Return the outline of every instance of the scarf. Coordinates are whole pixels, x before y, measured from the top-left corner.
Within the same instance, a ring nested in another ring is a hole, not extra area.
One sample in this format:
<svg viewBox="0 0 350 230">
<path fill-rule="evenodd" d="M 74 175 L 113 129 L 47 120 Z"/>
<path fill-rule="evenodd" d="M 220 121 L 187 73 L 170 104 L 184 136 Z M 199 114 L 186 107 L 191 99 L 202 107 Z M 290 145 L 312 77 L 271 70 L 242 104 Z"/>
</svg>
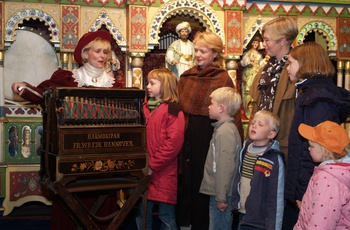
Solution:
<svg viewBox="0 0 350 230">
<path fill-rule="evenodd" d="M 270 58 L 269 62 L 265 66 L 261 74 L 258 85 L 258 88 L 261 92 L 261 99 L 259 107 L 259 110 L 267 110 L 272 112 L 274 104 L 275 95 L 278 82 L 282 71 L 288 58 L 288 54 L 287 54 L 279 61 L 274 57 Z"/>
<path fill-rule="evenodd" d="M 209 96 L 215 89 L 226 86 L 230 87 L 234 87 L 233 82 L 225 69 L 213 65 L 209 65 L 209 66 L 203 69 L 198 68 L 198 66 L 195 66 L 188 70 L 183 73 L 179 81 L 178 87 L 180 100 L 180 104 L 182 107 L 184 112 L 190 114 L 194 115 L 209 116 L 208 107 L 210 104 L 210 98 Z"/>
<path fill-rule="evenodd" d="M 148 101 L 148 106 L 151 112 L 153 112 L 162 102 L 162 100 L 161 99 L 157 100 L 154 99 L 156 98 L 150 98 Z"/>
</svg>

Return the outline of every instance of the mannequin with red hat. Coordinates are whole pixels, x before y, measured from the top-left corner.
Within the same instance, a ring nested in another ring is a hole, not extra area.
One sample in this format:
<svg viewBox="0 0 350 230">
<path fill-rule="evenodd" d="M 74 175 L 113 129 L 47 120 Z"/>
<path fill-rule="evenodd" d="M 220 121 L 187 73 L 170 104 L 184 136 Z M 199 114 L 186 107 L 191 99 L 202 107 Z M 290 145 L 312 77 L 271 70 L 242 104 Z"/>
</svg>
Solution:
<svg viewBox="0 0 350 230">
<path fill-rule="evenodd" d="M 307 139 L 309 143 L 310 156 L 315 163 L 321 163 L 314 170 L 313 174 L 308 184 L 307 190 L 298 206 L 300 209 L 298 220 L 293 230 L 312 229 L 347 229 L 350 225 L 350 157 L 346 155 L 350 149 L 350 140 L 347 131 L 340 125 L 331 121 L 325 121 L 314 127 L 303 123 L 299 125 L 298 130 L 301 136 Z"/>
<path fill-rule="evenodd" d="M 37 86 L 33 86 L 29 83 L 25 82 L 16 82 L 12 84 L 12 89 L 13 93 L 17 94 L 23 98 L 34 103 L 39 104 L 43 102 L 42 97 L 44 91 L 51 87 L 106 87 L 121 88 L 122 86 L 111 74 L 106 73 L 107 64 L 112 57 L 111 44 L 112 37 L 107 31 L 97 31 L 93 32 L 89 32 L 83 35 L 76 46 L 74 53 L 74 58 L 81 68 L 71 71 L 60 69 L 54 72 L 50 79 L 44 81 Z"/>
</svg>

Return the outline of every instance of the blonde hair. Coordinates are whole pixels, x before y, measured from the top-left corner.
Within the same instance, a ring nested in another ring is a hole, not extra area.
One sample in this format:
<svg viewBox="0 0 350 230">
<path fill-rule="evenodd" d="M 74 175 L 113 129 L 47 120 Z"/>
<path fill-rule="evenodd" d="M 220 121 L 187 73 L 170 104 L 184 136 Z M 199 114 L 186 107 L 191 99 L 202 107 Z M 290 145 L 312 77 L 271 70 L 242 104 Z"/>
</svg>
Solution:
<svg viewBox="0 0 350 230">
<path fill-rule="evenodd" d="M 155 69 L 149 72 L 149 73 L 147 77 L 148 81 L 151 79 L 155 79 L 160 81 L 161 84 L 160 89 L 160 99 L 164 102 L 171 102 L 178 103 L 179 101 L 178 88 L 178 84 L 177 79 L 175 74 L 167 69 L 163 68 L 165 69 Z"/>
<path fill-rule="evenodd" d="M 237 93 L 235 89 L 230 87 L 222 87 L 213 91 L 210 95 L 211 98 L 215 100 L 220 104 L 224 104 L 226 107 L 227 114 L 231 115 L 229 116 L 234 116 L 239 109 L 241 105 L 242 101 L 241 97 L 239 93 Z"/>
<path fill-rule="evenodd" d="M 262 28 L 262 33 L 263 35 L 266 31 L 268 33 L 272 40 L 278 42 L 284 37 L 286 38 L 288 45 L 291 45 L 295 39 L 298 34 L 298 28 L 297 24 L 295 20 L 289 17 L 277 17 L 267 22 Z"/>
<path fill-rule="evenodd" d="M 260 110 L 256 112 L 254 116 L 261 116 L 265 118 L 269 121 L 271 130 L 276 132 L 276 135 L 279 132 L 280 128 L 280 118 L 275 114 L 269 111 L 265 110 Z"/>
<path fill-rule="evenodd" d="M 299 69 L 296 74 L 298 78 L 305 79 L 314 77 L 319 76 L 326 78 L 332 78 L 335 74 L 335 69 L 330 59 L 326 50 L 322 46 L 315 42 L 308 42 L 295 47 L 295 48 L 290 51 L 289 55 L 293 57 L 294 59 L 298 61 L 299 65 Z M 308 53 L 310 55 L 304 55 Z"/>
<path fill-rule="evenodd" d="M 193 43 L 202 46 L 204 46 L 210 49 L 214 52 L 218 52 L 218 55 L 213 59 L 212 64 L 219 67 L 222 67 L 224 63 L 224 50 L 223 52 L 224 47 L 223 42 L 220 36 L 211 32 L 206 31 L 204 32 L 198 32 L 196 33 L 194 38 Z"/>
<path fill-rule="evenodd" d="M 106 62 L 105 64 L 107 64 L 107 60 L 109 60 L 112 58 L 111 45 L 109 41 L 101 38 L 99 37 L 96 38 L 96 39 L 90 42 L 82 49 L 81 54 L 82 60 L 82 64 L 84 64 L 88 62 L 89 61 L 85 58 L 84 57 L 84 52 L 87 52 L 92 48 L 100 46 L 108 51 Z"/>
<path fill-rule="evenodd" d="M 319 144 L 323 151 L 328 151 L 329 155 L 330 158 L 334 160 L 337 160 L 347 155 L 350 151 L 350 144 L 349 144 L 346 146 L 345 146 L 344 150 L 343 150 L 345 154 L 344 155 L 340 155 L 340 153 L 337 153 L 326 148 L 320 144 Z M 317 143 L 316 141 L 315 143 Z"/>
</svg>

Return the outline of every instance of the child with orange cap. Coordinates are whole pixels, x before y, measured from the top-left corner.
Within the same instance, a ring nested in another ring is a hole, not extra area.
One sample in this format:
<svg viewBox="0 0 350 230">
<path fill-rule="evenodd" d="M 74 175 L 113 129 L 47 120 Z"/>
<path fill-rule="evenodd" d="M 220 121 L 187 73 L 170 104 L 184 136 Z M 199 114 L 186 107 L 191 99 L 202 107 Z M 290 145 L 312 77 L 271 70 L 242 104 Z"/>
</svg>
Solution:
<svg viewBox="0 0 350 230">
<path fill-rule="evenodd" d="M 299 126 L 298 130 L 301 135 L 309 141 L 309 150 L 313 161 L 321 164 L 315 168 L 314 172 L 309 182 L 306 193 L 304 195 L 302 201 L 298 203 L 300 210 L 297 222 L 293 230 L 304 229 L 345 229 L 350 226 L 350 158 L 347 154 L 350 149 L 350 140 L 347 131 L 335 122 L 325 121 L 314 127 L 303 124 Z"/>
</svg>

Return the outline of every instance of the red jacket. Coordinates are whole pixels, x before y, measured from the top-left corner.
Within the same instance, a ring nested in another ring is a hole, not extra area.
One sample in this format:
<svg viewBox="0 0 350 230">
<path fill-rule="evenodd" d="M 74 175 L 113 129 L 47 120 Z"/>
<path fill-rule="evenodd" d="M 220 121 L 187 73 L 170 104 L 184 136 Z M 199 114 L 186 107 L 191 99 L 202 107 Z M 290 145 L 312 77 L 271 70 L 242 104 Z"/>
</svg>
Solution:
<svg viewBox="0 0 350 230">
<path fill-rule="evenodd" d="M 146 101 L 143 105 L 144 113 L 146 120 L 146 149 L 148 153 L 148 160 L 149 168 L 153 171 L 151 184 L 149 185 L 148 192 L 148 198 L 149 200 L 172 204 L 176 204 L 177 200 L 178 165 L 178 155 L 183 145 L 185 128 L 185 120 L 183 112 L 180 109 L 179 105 L 172 103 L 163 103 L 156 108 L 151 114 Z"/>
</svg>

